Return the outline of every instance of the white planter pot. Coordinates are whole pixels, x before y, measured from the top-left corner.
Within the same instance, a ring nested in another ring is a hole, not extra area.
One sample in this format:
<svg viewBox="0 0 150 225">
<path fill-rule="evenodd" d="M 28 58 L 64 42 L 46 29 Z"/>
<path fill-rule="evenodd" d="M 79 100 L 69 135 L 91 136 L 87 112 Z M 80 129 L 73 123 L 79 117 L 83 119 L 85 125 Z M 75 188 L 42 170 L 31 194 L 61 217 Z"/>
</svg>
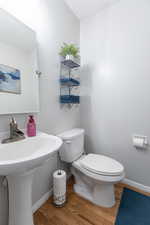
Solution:
<svg viewBox="0 0 150 225">
<path fill-rule="evenodd" d="M 72 55 L 66 55 L 65 59 L 67 60 L 71 60 L 74 61 L 74 56 Z"/>
</svg>

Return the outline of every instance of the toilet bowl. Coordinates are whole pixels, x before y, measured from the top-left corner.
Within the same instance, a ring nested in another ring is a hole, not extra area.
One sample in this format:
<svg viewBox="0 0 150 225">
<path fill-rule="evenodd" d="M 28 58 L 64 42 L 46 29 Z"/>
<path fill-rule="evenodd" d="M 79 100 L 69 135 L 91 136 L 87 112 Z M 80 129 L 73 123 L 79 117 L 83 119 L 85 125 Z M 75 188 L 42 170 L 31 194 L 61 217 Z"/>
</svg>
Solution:
<svg viewBox="0 0 150 225">
<path fill-rule="evenodd" d="M 75 178 L 74 191 L 80 195 L 81 196 L 99 206 L 107 207 L 111 207 L 115 204 L 114 185 L 114 184 L 119 182 L 123 179 L 125 175 L 123 166 L 119 163 L 111 158 L 100 155 L 92 154 L 88 154 L 90 155 L 85 155 L 80 158 L 74 162 L 72 164 L 71 171 Z M 90 159 L 92 160 L 92 158 L 96 159 L 97 163 L 99 160 L 99 164 L 95 164 L 95 171 L 93 170 L 94 166 L 90 167 L 91 164 L 88 164 Z M 109 164 L 101 165 L 101 163 L 105 161 L 105 163 L 111 163 L 111 167 L 110 164 Z M 113 173 L 111 174 L 110 172 L 112 167 L 113 169 Z M 115 164 L 116 168 L 113 168 L 113 162 Z M 86 166 L 86 159 L 87 161 L 87 169 Z"/>
<path fill-rule="evenodd" d="M 125 174 L 123 165 L 117 161 L 109 157 L 103 155 L 93 154 L 84 154 L 84 129 L 73 129 L 73 130 L 67 131 L 59 135 L 63 141 L 63 145 L 59 152 L 61 160 L 65 162 L 71 163 L 71 171 L 75 178 L 74 191 L 81 196 L 95 204 L 99 206 L 106 207 L 112 207 L 115 203 L 114 184 L 120 182 L 124 178 Z"/>
</svg>

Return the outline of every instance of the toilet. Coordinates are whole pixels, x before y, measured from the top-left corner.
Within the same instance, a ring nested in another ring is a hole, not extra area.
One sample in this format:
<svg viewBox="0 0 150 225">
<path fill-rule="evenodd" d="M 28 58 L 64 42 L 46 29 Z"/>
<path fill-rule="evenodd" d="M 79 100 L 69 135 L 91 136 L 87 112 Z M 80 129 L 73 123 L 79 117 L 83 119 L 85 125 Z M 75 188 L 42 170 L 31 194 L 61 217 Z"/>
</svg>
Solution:
<svg viewBox="0 0 150 225">
<path fill-rule="evenodd" d="M 122 180 L 125 176 L 124 168 L 122 164 L 115 160 L 109 157 L 103 155 L 95 154 L 85 154 L 84 149 L 84 133 L 85 133 L 83 129 L 77 129 L 77 128 L 62 133 L 58 136 L 64 141 L 62 147 L 59 151 L 60 157 L 62 161 L 66 162 L 71 164 L 71 171 L 75 179 L 74 191 L 82 197 L 86 199 L 99 206 L 106 207 L 112 207 L 115 203 L 114 185 Z"/>
</svg>

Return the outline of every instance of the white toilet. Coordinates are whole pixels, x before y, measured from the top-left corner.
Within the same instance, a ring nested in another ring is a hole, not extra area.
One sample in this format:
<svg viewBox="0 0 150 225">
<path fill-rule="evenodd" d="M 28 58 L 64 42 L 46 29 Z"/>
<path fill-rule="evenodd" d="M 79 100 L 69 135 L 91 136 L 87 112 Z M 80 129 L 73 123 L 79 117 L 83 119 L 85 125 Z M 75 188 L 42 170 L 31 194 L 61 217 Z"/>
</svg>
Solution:
<svg viewBox="0 0 150 225">
<path fill-rule="evenodd" d="M 72 164 L 71 171 L 75 178 L 74 191 L 84 198 L 89 200 L 95 204 L 100 206 L 107 207 L 111 207 L 115 204 L 114 185 L 115 183 L 119 182 L 124 178 L 125 174 L 123 165 L 111 158 L 102 155 L 92 154 L 85 155 L 84 150 L 84 129 L 72 129 L 74 130 L 66 131 L 58 136 L 63 139 L 63 145 L 59 152 L 62 161 Z"/>
</svg>

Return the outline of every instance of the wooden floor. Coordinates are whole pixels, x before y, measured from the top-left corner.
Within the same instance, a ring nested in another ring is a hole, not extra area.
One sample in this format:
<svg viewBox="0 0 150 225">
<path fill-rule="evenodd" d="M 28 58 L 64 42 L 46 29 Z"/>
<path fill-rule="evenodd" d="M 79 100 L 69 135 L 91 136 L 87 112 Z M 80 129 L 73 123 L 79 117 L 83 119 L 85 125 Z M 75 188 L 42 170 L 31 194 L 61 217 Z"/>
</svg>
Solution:
<svg viewBox="0 0 150 225">
<path fill-rule="evenodd" d="M 122 193 L 124 186 L 125 185 L 120 184 L 116 185 L 115 189 L 116 203 L 114 207 L 109 209 L 104 208 L 100 207 L 94 205 L 88 201 L 80 197 L 76 194 L 73 191 L 73 179 L 71 179 L 68 184 L 68 201 L 64 208 L 55 208 L 52 203 L 52 198 L 49 199 L 34 215 L 34 221 L 35 225 L 114 225 Z M 134 188 L 132 188 L 128 186 L 128 188 L 132 189 Z M 139 190 L 135 189 L 133 190 L 137 191 Z M 146 193 L 141 192 L 145 195 Z"/>
</svg>

